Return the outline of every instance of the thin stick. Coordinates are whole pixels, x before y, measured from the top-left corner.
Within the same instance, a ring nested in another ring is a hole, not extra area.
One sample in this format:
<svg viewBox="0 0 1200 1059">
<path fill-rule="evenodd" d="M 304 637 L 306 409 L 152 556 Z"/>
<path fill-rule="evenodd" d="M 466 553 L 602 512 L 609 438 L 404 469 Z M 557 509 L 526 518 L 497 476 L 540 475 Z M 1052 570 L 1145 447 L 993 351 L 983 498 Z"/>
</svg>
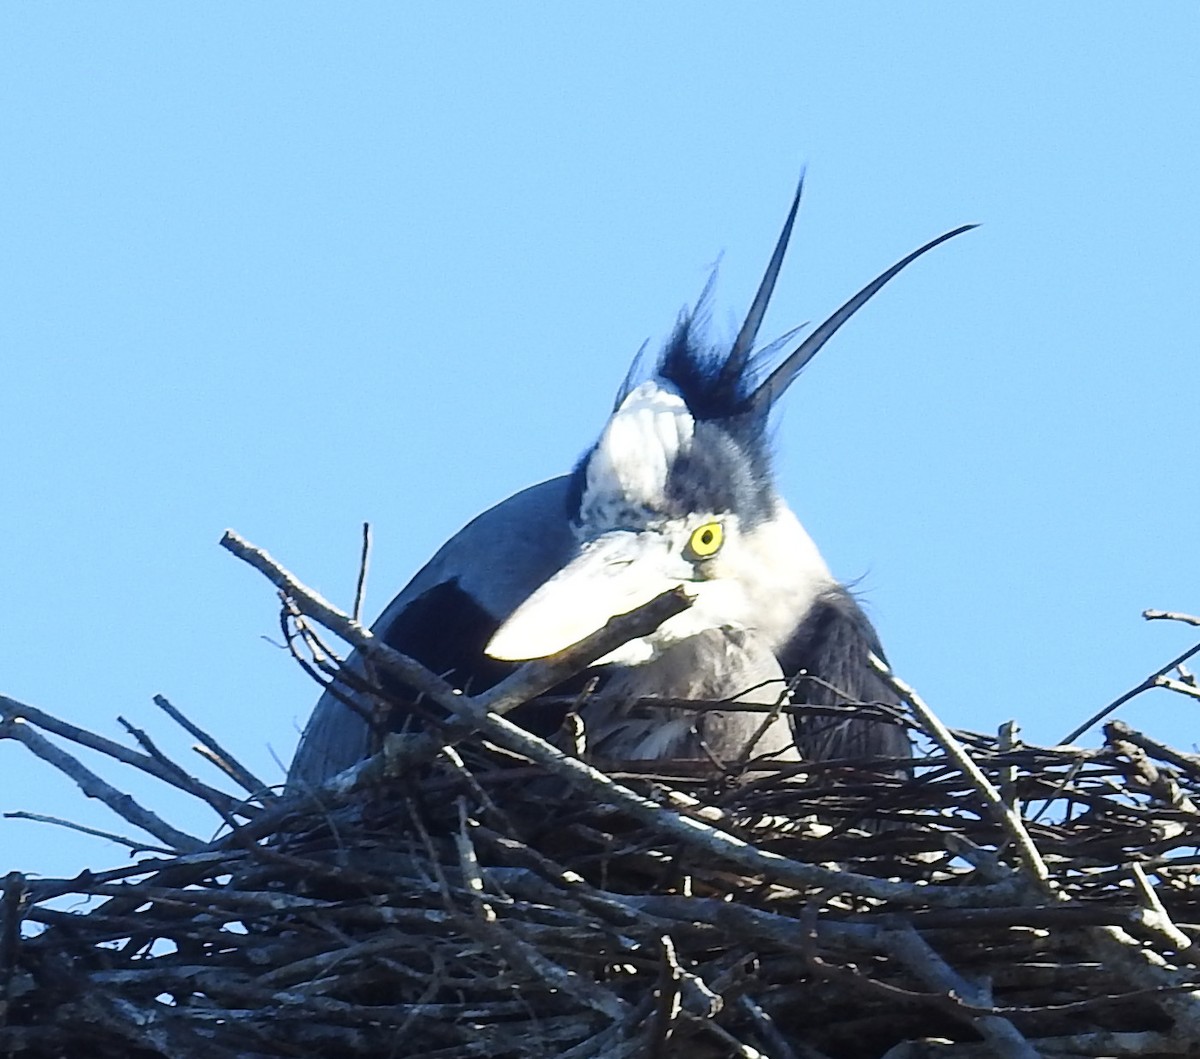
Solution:
<svg viewBox="0 0 1200 1059">
<path fill-rule="evenodd" d="M 1130 864 L 1130 872 L 1140 897 L 1142 925 L 1159 936 L 1159 940 L 1182 953 L 1193 946 L 1192 939 L 1176 926 L 1159 898 L 1142 866 L 1135 861 Z"/>
<path fill-rule="evenodd" d="M 453 713 L 464 714 L 463 703 L 470 702 L 472 715 L 487 711 L 503 715 L 586 668 L 591 663 L 627 641 L 654 632 L 663 622 L 687 609 L 692 600 L 680 589 L 666 592 L 642 607 L 611 619 L 604 627 L 555 657 L 524 664 L 510 676 L 479 696 L 468 698 L 420 664 L 374 637 L 367 629 L 301 583 L 269 555 L 231 531 L 226 531 L 220 545 L 259 571 L 295 602 L 302 612 L 359 649 L 368 659 L 385 665 L 417 693 L 426 696 Z M 437 740 L 432 753 L 439 752 L 443 742 Z"/>
<path fill-rule="evenodd" d="M 1143 612 L 1143 618 L 1147 620 L 1167 620 L 1176 621 L 1195 626 L 1200 626 L 1200 616 L 1196 616 L 1182 613 L 1148 609 Z"/>
<path fill-rule="evenodd" d="M 1173 765 L 1185 771 L 1193 781 L 1200 780 L 1200 755 L 1188 754 L 1174 749 L 1147 736 L 1143 733 L 1134 729 L 1123 721 L 1111 721 L 1109 727 L 1115 735 L 1136 745 L 1156 758 Z"/>
<path fill-rule="evenodd" d="M 422 694 L 442 705 L 450 698 L 458 696 L 456 689 L 412 659 L 376 640 L 363 626 L 304 585 L 263 550 L 254 546 L 233 531 L 226 531 L 220 542 L 223 547 L 259 571 L 281 591 L 294 600 L 305 614 L 361 650 L 369 657 L 387 658 L 390 669 L 417 693 Z M 568 665 L 545 662 L 527 664 L 491 690 L 486 708 L 497 709 L 497 700 L 517 699 L 522 693 L 527 696 L 506 706 L 511 709 L 573 674 L 562 670 L 577 666 L 580 670 L 623 641 L 617 641 L 590 657 L 582 649 L 597 650 L 612 640 L 612 634 L 604 638 L 602 630 L 563 655 L 570 660 Z M 678 614 L 688 603 L 681 596 Z M 628 639 L 646 633 L 629 633 Z M 530 684 L 534 690 L 525 692 Z"/>
<path fill-rule="evenodd" d="M 1159 676 L 1155 682 L 1155 686 L 1164 688 L 1168 690 L 1188 696 L 1200 699 L 1200 688 L 1165 676 Z"/>
<path fill-rule="evenodd" d="M 929 986 L 961 999 L 967 1004 L 987 1008 L 992 1006 L 991 998 L 980 995 L 980 990 L 965 981 L 913 928 L 889 933 L 887 949 L 919 979 Z M 996 1055 L 1016 1059 L 1039 1059 L 1039 1054 L 1009 1019 L 993 1014 L 967 1015 L 964 1010 L 964 1020 L 974 1027 L 991 1045 Z"/>
<path fill-rule="evenodd" d="M 371 530 L 370 523 L 364 521 L 362 528 L 362 544 L 360 562 L 353 607 L 351 614 L 353 621 L 360 623 L 371 549 Z"/>
<path fill-rule="evenodd" d="M 231 826 L 236 826 L 231 818 L 235 813 L 249 819 L 254 813 L 244 800 L 234 798 L 225 792 L 212 787 L 193 777 L 161 751 L 145 731 L 133 725 L 123 717 L 118 716 L 117 720 L 145 751 L 150 756 L 175 775 L 175 786 L 205 802 Z"/>
<path fill-rule="evenodd" d="M 2 814 L 7 819 L 22 819 L 59 826 L 95 837 L 101 838 L 126 847 L 133 853 L 150 852 L 169 855 L 176 852 L 172 849 L 138 841 L 119 834 L 85 826 L 58 817 L 25 811 L 13 811 Z"/>
<path fill-rule="evenodd" d="M 937 742 L 963 773 L 1016 845 L 1027 867 L 1042 888 L 1048 888 L 1051 874 L 1019 815 L 1005 801 L 1000 792 L 990 781 L 958 741 L 914 690 L 901 680 L 875 655 L 870 655 L 872 666 L 911 707 L 929 736 Z"/>
<path fill-rule="evenodd" d="M 155 695 L 152 700 L 177 723 L 203 744 L 210 753 L 208 757 L 230 777 L 254 797 L 269 799 L 277 797 L 273 790 L 242 765 L 211 736 L 188 719 L 162 695 Z"/>
<path fill-rule="evenodd" d="M 130 765 L 173 786 L 186 791 L 179 778 L 182 771 L 173 763 L 166 763 L 147 754 L 140 753 L 114 741 L 63 721 L 37 708 L 0 694 L 0 722 L 25 721 L 44 731 L 97 751 L 124 764 Z"/>
<path fill-rule="evenodd" d="M 1110 703 L 1071 732 L 1060 741 L 1064 745 L 1073 743 L 1078 737 L 1133 698 L 1156 685 L 1157 680 L 1177 668 L 1200 651 L 1199 642 L 1182 654 L 1157 670 L 1139 684 Z"/>
<path fill-rule="evenodd" d="M 119 816 L 157 838 L 172 849 L 187 852 L 201 849 L 204 844 L 197 838 L 174 828 L 152 812 L 139 805 L 133 797 L 118 790 L 103 780 L 71 755 L 57 747 L 34 730 L 29 724 L 18 719 L 0 724 L 0 737 L 9 737 L 24 744 L 29 750 L 74 780 L 86 796 L 100 800 Z"/>
</svg>

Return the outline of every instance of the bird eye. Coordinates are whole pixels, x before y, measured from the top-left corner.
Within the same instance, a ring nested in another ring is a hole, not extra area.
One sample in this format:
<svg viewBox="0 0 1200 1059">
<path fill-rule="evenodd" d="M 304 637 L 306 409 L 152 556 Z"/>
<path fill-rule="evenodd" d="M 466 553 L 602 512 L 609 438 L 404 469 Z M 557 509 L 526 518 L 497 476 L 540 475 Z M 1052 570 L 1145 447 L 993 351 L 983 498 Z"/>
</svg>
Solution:
<svg viewBox="0 0 1200 1059">
<path fill-rule="evenodd" d="M 688 547 L 694 559 L 704 559 L 713 556 L 721 548 L 723 541 L 723 526 L 718 522 L 711 522 L 702 525 L 692 532 Z"/>
</svg>

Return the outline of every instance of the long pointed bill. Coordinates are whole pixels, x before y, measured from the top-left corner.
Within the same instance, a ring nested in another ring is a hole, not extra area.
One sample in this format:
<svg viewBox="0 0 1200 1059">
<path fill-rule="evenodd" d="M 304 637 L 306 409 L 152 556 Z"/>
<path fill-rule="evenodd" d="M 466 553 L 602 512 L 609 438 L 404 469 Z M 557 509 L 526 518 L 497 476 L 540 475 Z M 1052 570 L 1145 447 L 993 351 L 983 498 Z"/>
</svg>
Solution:
<svg viewBox="0 0 1200 1059">
<path fill-rule="evenodd" d="M 613 616 L 630 612 L 684 581 L 670 574 L 672 556 L 665 540 L 655 534 L 620 531 L 608 534 L 584 545 L 579 555 L 532 594 L 499 628 L 484 650 L 488 656 L 504 661 L 522 661 L 554 655 L 601 628 Z M 615 660 L 620 648 L 600 662 Z M 643 644 L 641 654 L 649 650 Z"/>
</svg>

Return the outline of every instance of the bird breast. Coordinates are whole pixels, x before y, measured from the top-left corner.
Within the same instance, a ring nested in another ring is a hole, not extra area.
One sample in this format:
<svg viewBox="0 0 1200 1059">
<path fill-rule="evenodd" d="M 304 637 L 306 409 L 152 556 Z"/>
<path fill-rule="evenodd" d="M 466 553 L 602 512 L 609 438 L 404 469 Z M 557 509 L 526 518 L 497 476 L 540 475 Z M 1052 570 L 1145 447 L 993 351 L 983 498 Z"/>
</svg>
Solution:
<svg viewBox="0 0 1200 1059">
<path fill-rule="evenodd" d="M 717 702 L 723 701 L 774 706 L 784 701 L 787 683 L 772 648 L 761 638 L 736 629 L 712 629 L 667 647 L 653 662 L 612 671 L 600 692 L 587 701 L 580 711 L 589 751 L 595 757 L 610 760 L 715 759 L 723 764 L 733 764 L 748 756 L 795 754 L 787 716 L 781 713 L 762 731 L 768 712 L 657 707 L 643 703 L 645 699 L 687 699 Z"/>
</svg>

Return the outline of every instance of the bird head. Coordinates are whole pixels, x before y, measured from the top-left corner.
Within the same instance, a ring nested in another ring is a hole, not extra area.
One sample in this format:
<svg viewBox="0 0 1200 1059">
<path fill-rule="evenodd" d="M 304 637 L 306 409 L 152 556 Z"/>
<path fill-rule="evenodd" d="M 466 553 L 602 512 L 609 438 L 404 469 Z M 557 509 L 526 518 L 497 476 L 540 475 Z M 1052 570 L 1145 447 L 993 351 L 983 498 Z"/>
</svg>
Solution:
<svg viewBox="0 0 1200 1059">
<path fill-rule="evenodd" d="M 681 588 L 692 598 L 692 607 L 664 622 L 653 634 L 626 643 L 595 664 L 638 665 L 652 660 L 674 643 L 713 629 L 752 631 L 777 647 L 794 631 L 810 604 L 835 584 L 818 550 L 773 485 L 767 425 L 774 403 L 837 328 L 902 268 L 936 245 L 973 226 L 962 227 L 933 240 L 893 266 L 843 305 L 764 378 L 759 378 L 753 347 L 789 241 L 800 199 L 800 188 L 748 316 L 732 346 L 720 350 L 702 342 L 693 314 L 683 317 L 660 357 L 653 378 L 633 386 L 628 379 L 598 440 L 580 461 L 573 474 L 568 513 L 577 544 L 576 554 L 505 619 L 486 647 L 488 656 L 512 662 L 554 655 L 603 626 L 611 617 L 631 611 L 670 589 Z"/>
</svg>

